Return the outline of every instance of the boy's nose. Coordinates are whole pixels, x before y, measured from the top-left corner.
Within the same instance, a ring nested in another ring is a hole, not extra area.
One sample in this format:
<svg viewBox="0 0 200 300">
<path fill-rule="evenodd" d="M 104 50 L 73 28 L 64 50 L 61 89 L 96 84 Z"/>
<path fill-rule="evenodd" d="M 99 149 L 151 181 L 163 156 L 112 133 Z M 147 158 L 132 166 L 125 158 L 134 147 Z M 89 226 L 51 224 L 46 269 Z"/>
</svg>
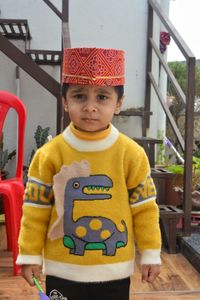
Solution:
<svg viewBox="0 0 200 300">
<path fill-rule="evenodd" d="M 97 109 L 95 104 L 94 101 L 87 101 L 87 103 L 85 103 L 84 110 L 85 111 L 91 112 L 95 112 Z"/>
</svg>

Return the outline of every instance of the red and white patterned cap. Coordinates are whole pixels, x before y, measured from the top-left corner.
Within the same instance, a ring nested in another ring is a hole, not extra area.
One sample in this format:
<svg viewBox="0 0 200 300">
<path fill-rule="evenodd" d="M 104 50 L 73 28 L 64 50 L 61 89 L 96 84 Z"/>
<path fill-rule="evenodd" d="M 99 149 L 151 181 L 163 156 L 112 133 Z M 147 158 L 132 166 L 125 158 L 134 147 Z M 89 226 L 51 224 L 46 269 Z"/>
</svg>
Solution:
<svg viewBox="0 0 200 300">
<path fill-rule="evenodd" d="M 115 49 L 93 48 L 65 48 L 64 51 L 63 63 L 62 78 L 62 83 L 67 83 L 85 85 L 112 86 L 124 85 L 125 81 L 125 64 L 124 51 Z"/>
</svg>

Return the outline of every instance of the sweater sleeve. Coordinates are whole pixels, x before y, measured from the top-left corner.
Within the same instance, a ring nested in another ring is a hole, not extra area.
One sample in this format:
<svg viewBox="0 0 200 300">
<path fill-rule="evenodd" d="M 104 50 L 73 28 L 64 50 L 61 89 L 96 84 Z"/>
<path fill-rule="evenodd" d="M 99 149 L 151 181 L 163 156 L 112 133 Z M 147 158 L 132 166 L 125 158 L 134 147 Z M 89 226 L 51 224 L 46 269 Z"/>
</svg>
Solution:
<svg viewBox="0 0 200 300">
<path fill-rule="evenodd" d="M 19 254 L 17 260 L 17 264 L 42 264 L 42 253 L 46 237 L 53 201 L 52 179 L 54 171 L 50 161 L 45 153 L 41 147 L 36 153 L 33 159 L 29 169 L 29 174 L 24 196 L 23 213 L 18 243 L 19 243 Z"/>
<path fill-rule="evenodd" d="M 143 150 L 138 154 L 137 161 L 137 167 L 135 167 L 132 174 L 133 178 L 137 179 L 132 186 L 134 187 L 129 190 L 129 201 L 132 213 L 133 219 L 133 225 L 134 235 L 138 249 L 141 254 L 141 264 L 160 264 L 161 238 L 159 222 L 159 211 L 158 206 L 156 202 L 156 189 L 153 180 L 150 175 L 150 169 L 147 157 Z M 129 173 L 129 181 L 131 181 L 131 170 Z"/>
</svg>

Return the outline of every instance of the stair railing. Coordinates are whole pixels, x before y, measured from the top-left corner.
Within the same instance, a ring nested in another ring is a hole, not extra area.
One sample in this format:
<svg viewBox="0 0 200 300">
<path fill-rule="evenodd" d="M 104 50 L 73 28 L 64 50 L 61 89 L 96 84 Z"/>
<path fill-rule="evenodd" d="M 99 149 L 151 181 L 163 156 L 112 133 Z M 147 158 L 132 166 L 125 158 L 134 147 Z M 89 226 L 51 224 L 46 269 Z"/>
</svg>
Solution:
<svg viewBox="0 0 200 300">
<path fill-rule="evenodd" d="M 147 70 L 146 87 L 145 110 L 150 110 L 151 104 L 151 87 L 153 87 L 167 118 L 181 148 L 184 152 L 184 157 L 185 161 L 184 166 L 184 218 L 183 235 L 190 235 L 191 231 L 191 219 L 192 175 L 192 165 L 193 143 L 193 134 L 194 108 L 195 86 L 195 57 L 175 28 L 156 0 L 148 0 L 148 29 L 147 52 Z M 187 79 L 186 94 L 184 94 L 181 88 L 166 62 L 163 58 L 159 49 L 153 37 L 153 24 L 155 13 L 174 41 L 185 58 L 187 63 L 187 68 L 186 73 Z M 185 123 L 185 139 L 183 140 L 182 136 L 177 126 L 155 79 L 152 72 L 152 54 L 155 53 L 159 61 L 159 63 L 163 68 L 175 89 L 181 101 L 185 103 L 186 110 Z M 149 128 L 150 118 L 148 114 L 145 118 L 145 122 L 146 128 Z"/>
<path fill-rule="evenodd" d="M 69 0 L 62 0 L 62 13 L 60 12 L 50 0 L 43 0 L 61 20 L 62 22 L 62 34 L 61 47 L 62 51 L 61 58 L 61 65 L 60 63 L 61 69 L 61 74 L 60 76 L 61 78 L 60 83 L 62 79 L 62 63 L 63 53 L 63 49 L 72 47 L 71 46 L 70 34 L 69 29 Z M 57 101 L 57 123 L 59 118 L 60 124 L 59 131 L 63 131 L 61 130 L 70 122 L 68 113 L 64 112 L 63 107 L 60 102 L 61 101 Z"/>
<path fill-rule="evenodd" d="M 57 134 L 62 130 L 63 122 L 63 112 L 61 94 L 61 83 L 56 80 L 39 66 L 29 57 L 16 46 L 7 39 L 4 34 L 0 33 L 0 50 L 21 68 L 26 72 L 40 84 L 52 94 L 56 98 L 57 102 Z M 70 47 L 70 40 L 68 24 L 68 0 L 62 0 L 62 13 L 54 6 L 50 0 L 43 0 L 53 11 L 61 20 L 62 24 L 62 36 L 65 37 L 63 46 L 61 49 L 64 47 Z M 26 20 L 24 20 L 23 24 L 27 29 L 27 33 L 25 37 L 23 32 L 20 26 L 21 26 L 22 20 L 20 20 L 20 25 L 18 20 L 14 20 L 16 25 L 19 26 L 19 32 L 17 35 L 21 35 L 25 42 L 25 48 L 30 37 L 29 29 L 26 25 Z M 15 30 L 11 26 L 11 33 L 14 33 L 12 38 L 16 38 Z M 70 122 L 66 117 L 66 123 Z M 6 33 L 6 28 L 4 28 L 4 29 Z M 62 61 L 61 64 L 62 67 Z"/>
</svg>

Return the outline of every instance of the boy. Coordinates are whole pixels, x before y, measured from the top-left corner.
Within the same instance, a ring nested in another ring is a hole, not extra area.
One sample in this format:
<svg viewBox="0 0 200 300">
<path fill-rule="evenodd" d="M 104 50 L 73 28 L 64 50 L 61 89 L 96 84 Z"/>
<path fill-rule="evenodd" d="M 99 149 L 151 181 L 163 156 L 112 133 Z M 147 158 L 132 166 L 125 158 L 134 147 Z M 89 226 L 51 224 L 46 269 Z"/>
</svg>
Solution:
<svg viewBox="0 0 200 300">
<path fill-rule="evenodd" d="M 133 271 L 134 253 L 134 241 L 136 241 L 138 248 L 141 253 L 142 275 L 142 281 L 153 282 L 159 273 L 161 243 L 159 225 L 158 208 L 155 201 L 156 193 L 154 185 L 150 175 L 150 169 L 147 158 L 142 148 L 133 141 L 119 132 L 111 123 L 114 114 L 119 114 L 123 100 L 124 70 L 124 52 L 120 50 L 96 48 L 75 48 L 64 50 L 63 77 L 63 88 L 64 108 L 68 112 L 72 123 L 59 135 L 38 150 L 31 164 L 29 172 L 29 178 L 25 192 L 22 223 L 19 241 L 19 254 L 17 262 L 22 265 L 22 273 L 25 279 L 33 286 L 33 275 L 39 279 L 40 266 L 43 265 L 46 276 L 46 290 L 50 299 L 85 300 L 129 300 L 129 293 L 130 277 Z"/>
</svg>

